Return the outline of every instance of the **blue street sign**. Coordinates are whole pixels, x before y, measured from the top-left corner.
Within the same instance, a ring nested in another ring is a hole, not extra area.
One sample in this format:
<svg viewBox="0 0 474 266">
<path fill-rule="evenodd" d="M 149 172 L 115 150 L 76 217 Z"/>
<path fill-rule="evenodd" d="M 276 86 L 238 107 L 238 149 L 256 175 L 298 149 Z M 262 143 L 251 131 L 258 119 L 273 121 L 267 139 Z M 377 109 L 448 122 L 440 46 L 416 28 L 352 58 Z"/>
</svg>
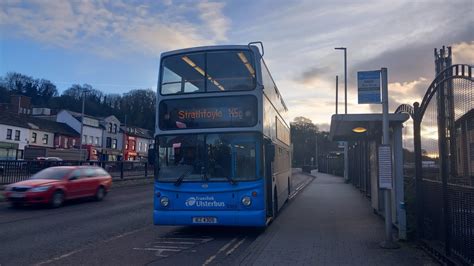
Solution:
<svg viewBox="0 0 474 266">
<path fill-rule="evenodd" d="M 358 104 L 369 104 L 374 103 L 381 104 L 380 81 L 380 69 L 375 71 L 361 71 L 357 73 L 358 79 Z"/>
</svg>

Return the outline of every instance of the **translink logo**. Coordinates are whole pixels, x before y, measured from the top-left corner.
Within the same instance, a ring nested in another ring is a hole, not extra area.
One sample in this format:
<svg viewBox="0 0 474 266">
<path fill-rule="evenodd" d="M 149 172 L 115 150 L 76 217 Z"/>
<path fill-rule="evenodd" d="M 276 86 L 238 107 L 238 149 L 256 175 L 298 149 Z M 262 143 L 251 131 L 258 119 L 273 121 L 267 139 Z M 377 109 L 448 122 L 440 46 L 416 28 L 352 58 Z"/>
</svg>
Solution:
<svg viewBox="0 0 474 266">
<path fill-rule="evenodd" d="M 185 206 L 190 207 L 194 206 L 199 207 L 224 207 L 226 206 L 224 202 L 220 201 L 216 201 L 213 196 L 206 196 L 202 197 L 190 197 L 186 200 L 185 205 Z"/>
</svg>

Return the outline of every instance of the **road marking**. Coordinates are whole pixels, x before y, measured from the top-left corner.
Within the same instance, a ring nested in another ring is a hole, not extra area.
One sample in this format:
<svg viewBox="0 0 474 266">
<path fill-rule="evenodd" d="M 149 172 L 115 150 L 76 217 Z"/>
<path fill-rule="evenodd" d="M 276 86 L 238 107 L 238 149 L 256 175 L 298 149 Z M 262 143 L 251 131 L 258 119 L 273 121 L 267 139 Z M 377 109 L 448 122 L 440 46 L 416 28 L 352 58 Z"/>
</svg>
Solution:
<svg viewBox="0 0 474 266">
<path fill-rule="evenodd" d="M 35 264 L 33 265 L 38 266 L 51 263 L 68 257 L 77 253 L 81 252 L 94 246 L 95 245 L 87 245 L 87 246 L 81 249 L 75 250 L 71 252 L 61 255 L 45 261 Z M 135 230 L 125 233 L 115 236 L 105 240 L 98 242 L 101 243 L 107 243 L 113 240 L 115 240 L 143 230 L 148 229 L 146 228 L 141 228 L 136 230 Z"/>
<path fill-rule="evenodd" d="M 133 250 L 153 251 L 155 251 L 155 256 L 161 257 L 165 258 L 169 256 L 170 255 L 163 255 L 162 253 L 166 251 L 171 252 L 178 252 L 182 251 L 182 249 L 178 249 L 162 248 L 133 248 Z"/>
<path fill-rule="evenodd" d="M 167 241 L 163 241 L 157 240 L 159 241 L 155 241 L 154 243 L 167 244 L 176 244 L 189 245 L 193 245 L 197 243 L 195 242 L 183 242 Z"/>
<path fill-rule="evenodd" d="M 234 244 L 234 247 L 226 253 L 226 256 L 229 256 L 230 255 L 245 241 L 247 237 L 244 237 L 243 239 L 239 241 L 235 246 Z"/>
<path fill-rule="evenodd" d="M 314 178 L 308 178 L 308 180 L 304 181 L 303 182 L 303 183 L 296 188 L 292 194 L 291 193 L 288 199 L 290 200 L 294 198 L 300 191 L 312 182 Z"/>
<path fill-rule="evenodd" d="M 38 266 L 51 263 L 62 259 L 70 256 L 77 253 L 82 251 L 88 248 L 84 248 L 82 249 L 76 250 L 62 255 L 46 261 L 44 261 L 33 265 Z"/>
<path fill-rule="evenodd" d="M 213 240 L 213 238 L 208 236 L 192 237 L 192 235 L 183 235 L 183 237 L 179 237 L 179 235 L 171 235 L 174 237 L 162 237 L 158 238 L 153 242 L 146 245 L 146 247 L 136 247 L 132 250 L 151 251 L 155 251 L 155 256 L 165 258 L 172 255 L 174 253 L 178 253 L 208 242 Z"/>
<path fill-rule="evenodd" d="M 219 254 L 223 252 L 231 245 L 236 241 L 237 241 L 238 238 L 237 237 L 231 240 L 222 247 L 219 249 L 217 253 L 209 257 L 202 265 L 204 266 L 210 264 Z"/>
</svg>

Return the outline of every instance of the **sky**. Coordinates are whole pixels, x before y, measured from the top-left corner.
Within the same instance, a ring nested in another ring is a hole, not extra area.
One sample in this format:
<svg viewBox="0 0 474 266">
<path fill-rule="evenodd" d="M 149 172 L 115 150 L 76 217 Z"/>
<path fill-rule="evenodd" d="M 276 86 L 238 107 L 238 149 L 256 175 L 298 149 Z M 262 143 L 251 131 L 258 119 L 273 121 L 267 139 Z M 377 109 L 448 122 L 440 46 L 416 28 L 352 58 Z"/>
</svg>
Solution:
<svg viewBox="0 0 474 266">
<path fill-rule="evenodd" d="M 50 79 L 62 92 L 73 84 L 88 84 L 107 93 L 123 93 L 133 89 L 156 88 L 160 53 L 171 50 L 204 45 L 245 44 L 252 41 L 263 41 L 265 49 L 264 58 L 289 108 L 288 119 L 300 116 L 309 118 L 323 129 L 328 129 L 331 116 L 335 111 L 335 76 L 339 75 L 340 101 L 339 110 L 343 112 L 343 52 L 333 48 L 346 46 L 348 67 L 348 113 L 379 112 L 379 105 L 357 105 L 357 71 L 372 70 L 388 67 L 390 111 L 394 111 L 399 104 L 419 102 L 434 77 L 434 48 L 452 46 L 454 63 L 474 64 L 474 0 L 386 0 L 374 1 L 341 0 L 284 1 L 280 0 L 190 1 L 165 0 L 161 1 L 85 0 L 81 1 L 65 0 L 60 1 L 38 0 L 25 1 L 2 0 L 0 4 L 0 77 L 9 72 L 17 72 L 39 78 Z"/>
</svg>

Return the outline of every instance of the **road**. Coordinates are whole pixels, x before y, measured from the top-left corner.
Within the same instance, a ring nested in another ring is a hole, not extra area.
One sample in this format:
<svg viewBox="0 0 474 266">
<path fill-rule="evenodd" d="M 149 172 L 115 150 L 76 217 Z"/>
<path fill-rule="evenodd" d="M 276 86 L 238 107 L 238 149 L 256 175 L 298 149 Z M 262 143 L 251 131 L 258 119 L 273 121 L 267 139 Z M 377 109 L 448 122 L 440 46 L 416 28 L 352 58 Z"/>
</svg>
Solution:
<svg viewBox="0 0 474 266">
<path fill-rule="evenodd" d="M 112 190 L 104 201 L 100 202 L 85 200 L 71 202 L 58 209 L 51 209 L 44 207 L 26 207 L 18 209 L 11 208 L 5 203 L 0 203 L 0 265 L 127 265 L 207 265 L 224 264 L 239 256 L 258 237 L 262 230 L 254 228 L 216 227 L 161 227 L 152 225 L 152 210 L 153 188 L 151 184 L 120 187 Z M 292 183 L 293 197 L 313 178 L 305 175 L 295 174 Z"/>
</svg>

